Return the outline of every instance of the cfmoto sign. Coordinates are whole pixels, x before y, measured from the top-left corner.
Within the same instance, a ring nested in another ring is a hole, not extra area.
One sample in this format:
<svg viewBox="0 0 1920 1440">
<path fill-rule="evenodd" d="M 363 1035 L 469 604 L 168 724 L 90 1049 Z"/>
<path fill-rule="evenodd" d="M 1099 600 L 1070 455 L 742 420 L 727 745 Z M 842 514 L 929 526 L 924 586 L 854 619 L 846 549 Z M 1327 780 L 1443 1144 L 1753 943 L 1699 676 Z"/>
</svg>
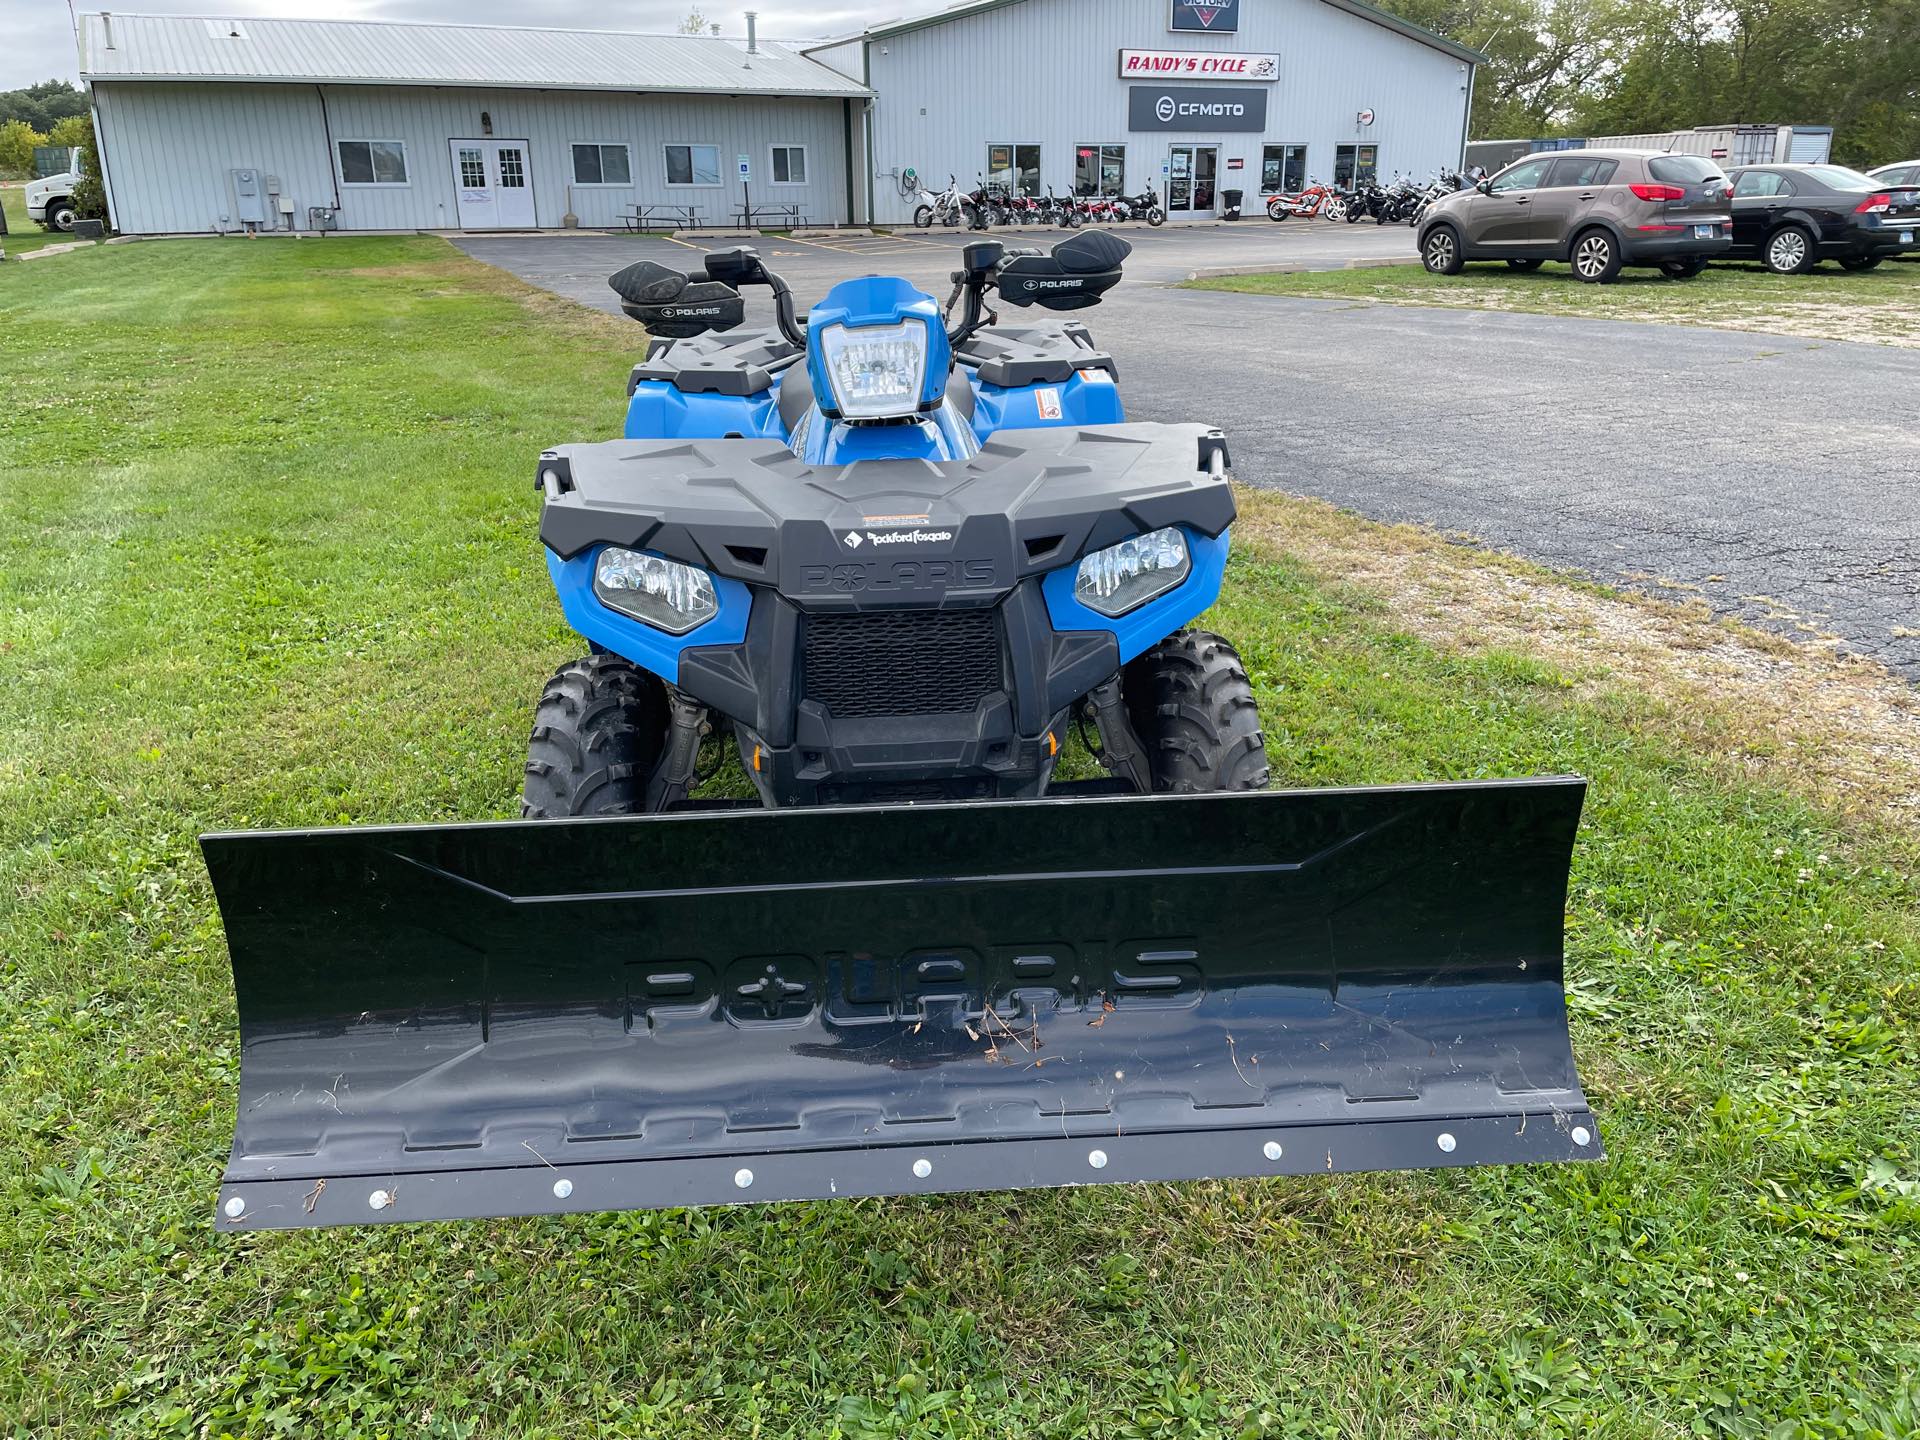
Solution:
<svg viewBox="0 0 1920 1440">
<path fill-rule="evenodd" d="M 1266 130 L 1268 90 L 1264 87 L 1195 87 L 1133 86 L 1129 88 L 1129 127 L 1132 131 L 1235 132 L 1258 133 Z"/>
</svg>

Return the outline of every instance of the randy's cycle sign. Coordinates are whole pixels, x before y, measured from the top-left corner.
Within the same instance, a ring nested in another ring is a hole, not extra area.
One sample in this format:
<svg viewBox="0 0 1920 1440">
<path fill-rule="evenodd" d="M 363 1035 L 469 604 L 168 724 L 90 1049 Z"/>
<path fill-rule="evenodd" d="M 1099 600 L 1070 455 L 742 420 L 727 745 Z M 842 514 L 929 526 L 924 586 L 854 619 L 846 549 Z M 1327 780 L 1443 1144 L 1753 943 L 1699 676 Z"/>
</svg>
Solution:
<svg viewBox="0 0 1920 1440">
<path fill-rule="evenodd" d="M 1119 73 L 1122 78 L 1176 80 L 1229 80 L 1275 82 L 1279 74 L 1279 54 L 1126 48 L 1119 51 Z"/>
<path fill-rule="evenodd" d="M 1172 8 L 1171 29 L 1175 31 L 1200 31 L 1229 34 L 1237 31 L 1239 0 L 1173 0 Z"/>
</svg>

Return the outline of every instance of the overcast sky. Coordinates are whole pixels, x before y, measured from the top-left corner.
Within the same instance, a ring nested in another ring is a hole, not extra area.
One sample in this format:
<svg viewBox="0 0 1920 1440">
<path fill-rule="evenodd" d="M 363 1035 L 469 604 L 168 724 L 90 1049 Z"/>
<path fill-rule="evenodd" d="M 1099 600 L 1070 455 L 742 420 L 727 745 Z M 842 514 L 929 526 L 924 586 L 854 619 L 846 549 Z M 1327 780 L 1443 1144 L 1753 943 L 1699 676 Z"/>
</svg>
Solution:
<svg viewBox="0 0 1920 1440">
<path fill-rule="evenodd" d="M 123 7 L 106 0 L 74 0 L 75 11 L 123 8 L 126 13 L 214 14 L 218 16 L 432 21 L 608 30 L 671 31 L 689 14 L 690 0 L 617 0 L 613 4 L 573 0 L 317 0 L 217 0 L 211 5 L 189 0 L 127 0 Z M 0 92 L 49 78 L 78 79 L 68 0 L 0 0 Z M 820 38 L 853 32 L 904 14 L 918 14 L 944 8 L 948 0 L 888 0 L 865 5 L 829 0 L 814 4 L 748 0 L 732 5 L 701 4 L 703 14 L 731 35 L 744 34 L 743 12 L 750 6 L 760 15 L 760 34 L 767 38 Z"/>
</svg>

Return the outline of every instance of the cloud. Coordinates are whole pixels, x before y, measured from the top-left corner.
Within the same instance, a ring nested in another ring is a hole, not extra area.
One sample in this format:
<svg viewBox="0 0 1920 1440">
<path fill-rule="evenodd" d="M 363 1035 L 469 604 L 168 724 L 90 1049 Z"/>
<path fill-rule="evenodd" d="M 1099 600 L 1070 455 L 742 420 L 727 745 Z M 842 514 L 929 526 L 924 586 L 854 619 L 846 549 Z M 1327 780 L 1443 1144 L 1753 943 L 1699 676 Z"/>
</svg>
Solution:
<svg viewBox="0 0 1920 1440">
<path fill-rule="evenodd" d="M 606 6 L 581 0 L 547 0 L 537 5 L 496 0 L 300 0 L 264 3 L 260 0 L 219 0 L 213 4 L 183 4 L 176 13 L 216 13 L 226 17 L 326 18 L 535 26 L 596 30 L 673 31 L 689 14 L 690 0 L 632 0 L 620 9 L 617 24 Z M 8 41 L 0 66 L 0 91 L 54 77 L 77 80 L 77 59 L 65 7 L 50 0 L 0 0 L 0 32 Z M 761 36 L 776 39 L 816 39 L 851 33 L 901 13 L 925 13 L 945 6 L 906 0 L 877 7 L 848 4 L 777 4 L 742 0 L 737 6 L 699 5 L 706 18 L 736 35 L 744 32 L 743 10 L 757 9 Z M 167 13 L 161 8 L 132 3 L 128 13 Z M 84 9 L 114 8 L 93 0 Z"/>
</svg>

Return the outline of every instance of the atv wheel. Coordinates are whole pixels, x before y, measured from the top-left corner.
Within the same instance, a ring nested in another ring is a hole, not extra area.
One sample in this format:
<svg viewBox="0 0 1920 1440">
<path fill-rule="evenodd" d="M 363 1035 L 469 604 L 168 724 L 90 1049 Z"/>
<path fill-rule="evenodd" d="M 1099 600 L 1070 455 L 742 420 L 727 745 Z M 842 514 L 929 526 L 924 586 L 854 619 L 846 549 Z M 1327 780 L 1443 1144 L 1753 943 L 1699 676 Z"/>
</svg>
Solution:
<svg viewBox="0 0 1920 1440">
<path fill-rule="evenodd" d="M 525 771 L 522 816 L 541 819 L 637 814 L 643 810 L 648 780 L 662 753 L 669 726 L 665 687 L 657 678 L 612 655 L 599 654 L 565 665 L 546 683 L 537 708 Z"/>
<path fill-rule="evenodd" d="M 1203 631 L 1181 631 L 1127 665 L 1122 682 L 1131 722 L 1146 752 L 1156 792 L 1191 793 L 1267 788 L 1270 772 L 1251 685 L 1237 652 L 1222 637 Z"/>
</svg>

